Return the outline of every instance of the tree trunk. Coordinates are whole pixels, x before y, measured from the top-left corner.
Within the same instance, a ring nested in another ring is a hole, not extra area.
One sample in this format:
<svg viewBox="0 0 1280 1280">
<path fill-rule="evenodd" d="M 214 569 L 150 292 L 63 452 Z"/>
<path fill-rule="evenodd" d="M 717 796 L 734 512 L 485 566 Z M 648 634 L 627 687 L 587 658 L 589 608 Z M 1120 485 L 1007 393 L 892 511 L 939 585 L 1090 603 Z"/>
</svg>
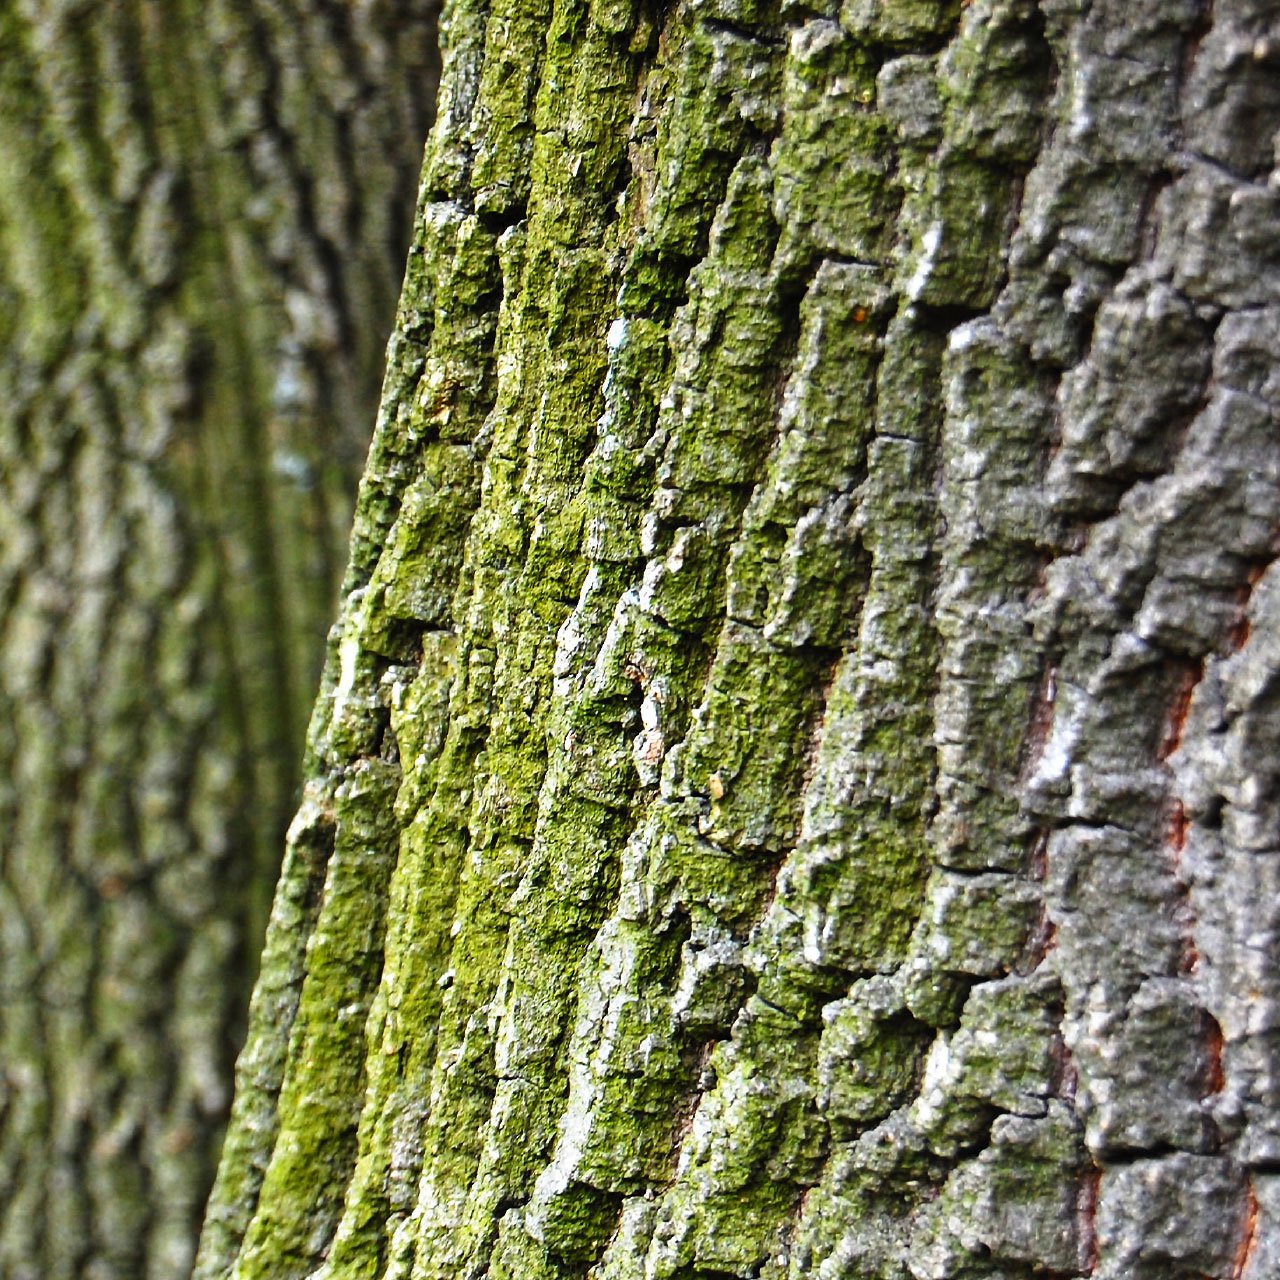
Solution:
<svg viewBox="0 0 1280 1280">
<path fill-rule="evenodd" d="M 647 0 L 452 0 L 444 16 L 444 79 L 378 430 L 358 506 L 348 589 L 312 729 L 307 797 L 291 831 L 226 1150 L 196 1269 L 203 1279 L 712 1280 L 1267 1277 L 1280 1270 L 1280 684 L 1279 184 L 1280 14 L 1267 0 L 810 0 L 704 0 L 656 10 Z"/>
<path fill-rule="evenodd" d="M 335 6 L 315 0 L 0 0 L 0 859 L 0 1273 L 15 1280 L 175 1280 L 188 1274 L 229 1105 L 231 1075 L 289 813 L 297 803 L 297 757 L 337 588 L 350 512 L 410 226 L 408 216 L 435 86 L 432 0 Z"/>
</svg>

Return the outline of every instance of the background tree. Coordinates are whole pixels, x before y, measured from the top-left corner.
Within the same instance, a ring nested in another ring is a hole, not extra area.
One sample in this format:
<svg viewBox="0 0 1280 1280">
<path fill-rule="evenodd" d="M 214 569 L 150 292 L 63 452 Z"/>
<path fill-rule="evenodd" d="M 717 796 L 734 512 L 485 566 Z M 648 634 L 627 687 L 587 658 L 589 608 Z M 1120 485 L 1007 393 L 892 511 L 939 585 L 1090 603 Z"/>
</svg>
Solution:
<svg viewBox="0 0 1280 1280">
<path fill-rule="evenodd" d="M 671 1280 L 1269 1277 L 1280 1268 L 1280 942 L 1280 684 L 1279 235 L 1280 16 L 1270 0 L 683 0 L 452 0 L 444 16 L 444 77 L 376 440 L 362 488 L 342 618 L 312 728 L 306 797 L 290 836 L 226 1150 L 196 1265 L 200 1277 Z"/>
<path fill-rule="evenodd" d="M 434 5 L 427 0 L 332 5 L 302 0 L 0 0 L 0 984 L 0 1274 L 13 1279 L 175 1280 L 188 1274 L 229 1103 L 230 1079 L 288 815 L 297 802 L 297 757 L 336 589 L 354 492 L 409 233 L 414 186 L 434 90 Z"/>
</svg>

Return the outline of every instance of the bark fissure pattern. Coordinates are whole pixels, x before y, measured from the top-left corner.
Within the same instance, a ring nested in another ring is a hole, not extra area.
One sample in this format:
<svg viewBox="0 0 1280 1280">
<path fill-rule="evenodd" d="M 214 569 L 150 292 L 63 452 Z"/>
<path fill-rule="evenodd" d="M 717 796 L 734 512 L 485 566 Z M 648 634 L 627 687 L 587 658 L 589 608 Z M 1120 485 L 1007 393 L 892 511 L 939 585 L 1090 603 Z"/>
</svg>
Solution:
<svg viewBox="0 0 1280 1280">
<path fill-rule="evenodd" d="M 252 1157 L 266 1176 L 254 1220 L 208 1239 L 204 1276 L 536 1280 L 1262 1276 L 1277 1263 L 1276 833 L 1273 586 L 1280 501 L 1276 378 L 1276 14 L 1262 0 L 1118 4 L 1085 0 L 713 1 L 654 8 L 640 0 L 454 0 L 444 15 L 445 74 L 387 399 L 359 514 L 341 635 L 312 730 L 339 830 L 318 923 L 289 971 L 302 993 L 272 1138 Z M 377 862 L 355 900 L 341 877 Z"/>
</svg>

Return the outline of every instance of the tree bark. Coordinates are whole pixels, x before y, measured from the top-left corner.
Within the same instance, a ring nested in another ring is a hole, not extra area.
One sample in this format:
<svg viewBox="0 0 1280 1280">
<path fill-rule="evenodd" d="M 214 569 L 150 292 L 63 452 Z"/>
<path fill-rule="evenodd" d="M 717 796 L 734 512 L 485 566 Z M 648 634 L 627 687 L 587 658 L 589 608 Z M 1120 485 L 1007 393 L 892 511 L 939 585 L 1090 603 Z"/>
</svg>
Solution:
<svg viewBox="0 0 1280 1280">
<path fill-rule="evenodd" d="M 352 504 L 409 233 L 414 186 L 435 89 L 435 9 L 430 0 L 336 6 L 314 0 L 0 0 L 0 860 L 0 1273 L 13 1279 L 186 1277 L 229 1108 L 230 1081 L 288 817 L 297 803 L 299 749 L 337 590 Z"/>
<path fill-rule="evenodd" d="M 1280 1267 L 1279 794 L 1280 266 L 1276 152 L 1280 18 L 1272 0 L 809 0 L 592 0 L 452 0 L 444 15 L 444 79 L 375 443 L 361 491 L 344 605 L 313 722 L 306 798 L 292 831 L 238 1081 L 232 1129 L 201 1245 L 199 1277 L 424 1280 L 704 1280 L 1269 1277 Z"/>
</svg>

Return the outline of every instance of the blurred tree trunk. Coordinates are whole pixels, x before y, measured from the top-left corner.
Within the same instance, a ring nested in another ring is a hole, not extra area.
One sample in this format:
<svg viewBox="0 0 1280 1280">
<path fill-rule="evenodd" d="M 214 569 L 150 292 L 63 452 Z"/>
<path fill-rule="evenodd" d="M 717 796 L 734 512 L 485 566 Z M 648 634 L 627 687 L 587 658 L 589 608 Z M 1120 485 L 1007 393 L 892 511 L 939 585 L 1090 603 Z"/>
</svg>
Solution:
<svg viewBox="0 0 1280 1280">
<path fill-rule="evenodd" d="M 301 742 L 337 591 L 351 511 L 410 230 L 410 214 L 436 83 L 434 0 L 333 5 L 322 0 L 0 0 L 0 860 L 0 1274 L 15 1279 L 185 1277 L 228 1112 L 230 1081 L 288 816 L 296 805 Z"/>
<path fill-rule="evenodd" d="M 205 1279 L 820 1280 L 1249 1277 L 1280 1274 L 1280 569 L 1280 375 L 1279 15 L 1272 0 L 735 0 L 452 0 L 444 15 L 442 90 L 377 434 L 361 493 L 346 594 L 312 728 L 307 790 L 291 835 L 197 1273 Z"/>
</svg>

